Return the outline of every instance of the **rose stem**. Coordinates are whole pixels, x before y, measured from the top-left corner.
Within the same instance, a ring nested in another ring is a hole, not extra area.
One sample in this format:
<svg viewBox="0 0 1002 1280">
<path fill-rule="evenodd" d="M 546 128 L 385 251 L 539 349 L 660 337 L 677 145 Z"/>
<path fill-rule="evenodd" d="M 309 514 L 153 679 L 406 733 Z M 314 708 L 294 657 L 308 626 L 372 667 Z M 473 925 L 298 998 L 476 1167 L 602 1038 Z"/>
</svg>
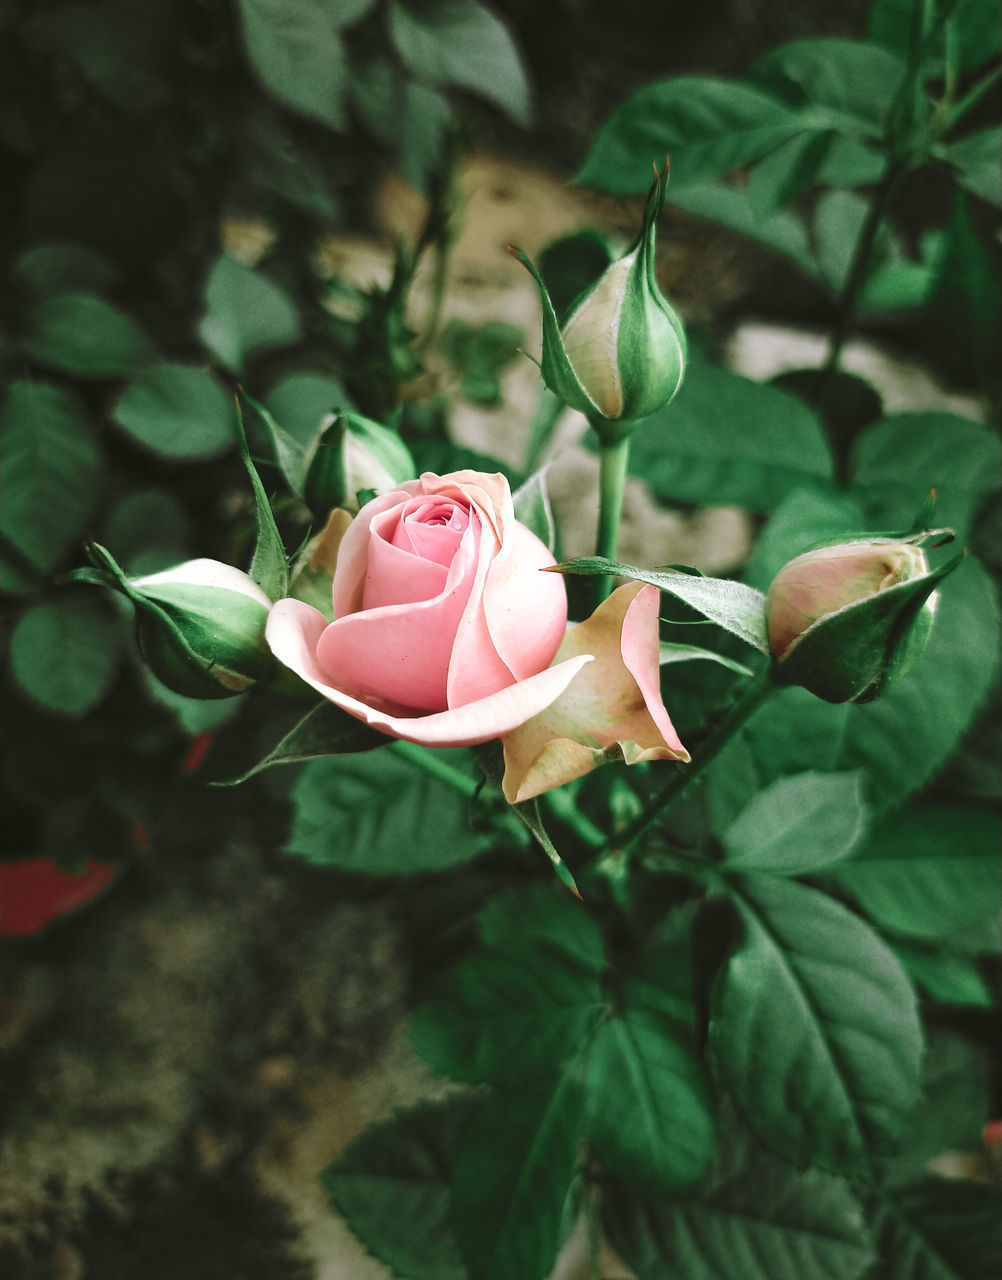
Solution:
<svg viewBox="0 0 1002 1280">
<path fill-rule="evenodd" d="M 696 759 L 689 767 L 680 766 L 670 782 L 635 820 L 609 838 L 607 845 L 623 852 L 650 827 L 660 814 L 688 788 L 760 707 L 779 691 L 771 679 L 771 670 L 767 669 L 747 687 L 738 701 L 734 703 L 702 744 Z"/>
<path fill-rule="evenodd" d="M 471 799 L 477 795 L 480 785 L 476 779 L 460 771 L 439 758 L 435 752 L 419 745 L 401 740 L 394 740 L 390 745 L 392 749 L 415 765 L 434 777 Z"/>
<path fill-rule="evenodd" d="M 612 560 L 617 558 L 618 539 L 629 451 L 629 433 L 624 433 L 621 438 L 614 440 L 603 439 L 600 432 L 600 499 L 596 551 L 598 556 Z M 601 603 L 611 592 L 614 581 L 614 575 L 603 575 L 597 579 L 597 602 Z"/>
</svg>

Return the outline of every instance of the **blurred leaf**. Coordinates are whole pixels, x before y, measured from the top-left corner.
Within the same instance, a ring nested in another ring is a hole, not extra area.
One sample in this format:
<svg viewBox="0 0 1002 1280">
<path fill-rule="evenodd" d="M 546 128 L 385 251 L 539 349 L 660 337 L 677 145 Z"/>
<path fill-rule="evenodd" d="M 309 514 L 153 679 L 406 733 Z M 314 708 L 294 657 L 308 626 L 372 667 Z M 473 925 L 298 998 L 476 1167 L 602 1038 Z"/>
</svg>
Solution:
<svg viewBox="0 0 1002 1280">
<path fill-rule="evenodd" d="M 242 396 L 265 429 L 270 447 L 280 471 L 291 493 L 302 499 L 304 485 L 306 449 L 299 441 L 282 427 L 264 405 L 243 390 Z"/>
<path fill-rule="evenodd" d="M 996 55 L 1001 45 L 997 4 L 990 0 L 935 0 L 933 5 L 924 7 L 930 23 L 945 11 L 950 11 L 960 70 L 970 70 Z M 895 51 L 902 57 L 908 57 L 913 22 L 916 11 L 914 0 L 872 0 L 869 11 L 868 34 L 871 39 Z M 939 37 L 927 51 L 924 63 L 927 76 L 939 72 L 943 64 L 943 35 L 941 30 Z"/>
<path fill-rule="evenodd" d="M 880 1259 L 864 1280 L 991 1280 L 1002 1272 L 1002 1199 L 996 1187 L 968 1181 L 925 1178 L 882 1199 L 873 1220 Z"/>
<path fill-rule="evenodd" d="M 732 870 L 790 875 L 809 874 L 846 858 L 865 834 L 868 814 L 862 793 L 862 779 L 859 771 L 828 773 L 809 771 L 781 778 L 757 795 L 722 834 L 726 867 Z"/>
<path fill-rule="evenodd" d="M 835 136 L 831 130 L 806 130 L 786 140 L 756 163 L 751 171 L 748 189 L 748 197 L 752 208 L 759 217 L 765 219 L 787 206 L 801 192 L 817 183 L 818 175 L 830 149 Z"/>
<path fill-rule="evenodd" d="M 336 411 L 355 408 L 343 385 L 337 379 L 325 374 L 306 372 L 296 372 L 285 376 L 264 396 L 264 403 L 281 427 L 304 447 L 312 442 L 324 418 Z"/>
<path fill-rule="evenodd" d="M 111 686 L 121 653 L 120 632 L 115 620 L 95 601 L 84 599 L 73 593 L 29 608 L 17 621 L 10 638 L 10 663 L 15 680 L 28 695 L 47 710 L 70 717 L 82 716 L 99 702 Z"/>
<path fill-rule="evenodd" d="M 148 338 L 130 317 L 96 295 L 85 293 L 70 293 L 44 298 L 29 314 L 25 350 L 40 362 L 84 377 L 107 378 L 127 377 L 137 373 L 156 359 L 156 351 Z"/>
<path fill-rule="evenodd" d="M 3 497 L 0 503 L 0 534 L 41 571 L 53 570 L 69 547 L 78 539 L 101 496 L 103 467 L 97 434 L 81 402 L 71 392 L 51 384 L 24 379 L 13 382 L 4 403 L 0 445 L 0 477 Z"/>
<path fill-rule="evenodd" d="M 764 89 L 795 108 L 811 105 L 830 109 L 833 123 L 856 135 L 860 129 L 880 137 L 887 112 L 903 80 L 906 68 L 901 58 L 882 45 L 837 37 L 825 37 L 792 41 L 766 53 L 752 64 L 748 76 Z"/>
<path fill-rule="evenodd" d="M 108 516 L 102 540 L 131 577 L 159 571 L 185 559 L 191 536 L 191 519 L 176 494 L 165 488 L 134 491 L 119 501 Z"/>
<path fill-rule="evenodd" d="M 115 284 L 118 274 L 114 266 L 100 254 L 80 246 L 71 244 L 39 245 L 19 255 L 13 267 L 12 278 L 35 300 L 68 294 L 98 292 L 111 287 Z"/>
<path fill-rule="evenodd" d="M 452 86 L 470 91 L 502 108 L 517 124 L 528 125 L 530 117 L 529 87 L 518 51 L 505 25 L 493 14 L 472 0 L 440 0 L 430 5 L 410 5 L 393 0 L 389 14 L 389 31 L 394 48 L 404 63 L 418 79 L 432 85 Z"/>
<path fill-rule="evenodd" d="M 772 96 L 749 84 L 709 77 L 677 77 L 642 88 L 614 110 L 608 121 L 598 132 L 576 181 L 619 194 L 642 194 L 650 184 L 651 165 L 667 154 L 671 159 L 672 193 L 756 161 L 805 126 L 798 114 Z"/>
<path fill-rule="evenodd" d="M 474 1103 L 469 1098 L 453 1096 L 443 1101 L 422 1103 L 365 1129 L 319 1176 L 333 1206 L 370 1254 L 390 1268 L 394 1275 L 406 1275 L 409 1280 L 467 1280 L 468 1273 L 461 1259 L 450 1209 L 449 1182 L 464 1123 Z"/>
<path fill-rule="evenodd" d="M 484 1096 L 463 1131 L 453 1170 L 451 1189 L 452 1216 L 470 1274 L 481 1280 L 540 1280 L 550 1272 L 572 1222 L 569 1201 L 578 1173 L 583 1122 L 583 1100 L 579 1083 L 570 1073 L 551 1081 L 543 1081 L 515 1093 Z"/>
<path fill-rule="evenodd" d="M 444 94 L 421 83 L 407 82 L 402 114 L 398 121 L 397 142 L 397 165 L 402 179 L 417 190 L 427 193 L 429 182 L 438 169 L 448 128 L 454 115 Z"/>
<path fill-rule="evenodd" d="M 582 557 L 563 562 L 557 568 L 563 573 L 593 575 L 614 575 L 651 584 L 679 599 L 713 622 L 765 653 L 769 652 L 765 615 L 764 597 L 753 588 L 734 581 L 675 571 L 661 571 L 641 569 L 599 557 Z"/>
<path fill-rule="evenodd" d="M 844 286 L 869 207 L 869 200 L 856 192 L 844 190 L 831 190 L 824 193 L 816 202 L 813 221 L 813 244 L 818 267 L 823 278 L 834 292 L 838 293 Z M 889 234 L 885 228 L 877 237 L 870 274 L 886 259 L 889 246 Z"/>
<path fill-rule="evenodd" d="M 441 337 L 443 353 L 446 359 L 461 375 L 461 389 L 466 398 L 478 404 L 496 405 L 501 397 L 500 372 L 517 357 L 523 334 L 520 327 L 500 321 L 491 321 L 474 329 L 457 318 L 448 323 Z"/>
<path fill-rule="evenodd" d="M 974 518 L 984 497 L 998 487 L 1002 460 L 1002 448 L 997 433 L 979 423 L 945 412 L 898 414 L 875 423 L 857 438 L 852 457 L 852 491 L 859 499 L 868 520 L 877 528 L 908 528 L 921 496 L 936 488 L 936 523 L 954 529 L 963 541 L 971 535 Z"/>
<path fill-rule="evenodd" d="M 579 903 L 572 901 L 552 880 L 495 893 L 481 910 L 478 921 L 482 943 L 491 946 L 519 948 L 523 945 L 539 948 L 543 954 L 555 951 L 566 953 L 572 967 L 598 977 L 605 966 L 605 953 L 602 933 L 597 923 Z"/>
<path fill-rule="evenodd" d="M 718 1162 L 707 1180 L 689 1196 L 677 1195 L 657 1201 L 613 1184 L 603 1197 L 603 1220 L 613 1247 L 635 1274 L 646 1280 L 818 1280 L 855 1280 L 873 1256 L 860 1207 L 844 1180 L 815 1168 L 800 1171 L 757 1145 L 732 1123 L 722 1132 Z"/>
<path fill-rule="evenodd" d="M 980 971 L 976 958 L 945 949 L 933 949 L 894 939 L 892 947 L 913 983 L 920 988 L 935 1002 L 954 1006 L 989 1009 L 994 1003 L 992 995 Z"/>
<path fill-rule="evenodd" d="M 999 875 L 1000 826 L 995 816 L 959 806 L 925 806 L 888 815 L 851 859 L 828 871 L 840 887 L 853 896 L 880 926 L 911 937 L 949 940 L 979 920 L 997 915 L 1002 907 L 1002 882 Z"/>
<path fill-rule="evenodd" d="M 306 116 L 339 130 L 345 125 L 343 94 L 345 82 L 345 54 L 338 30 L 337 7 L 326 0 L 238 0 L 246 51 L 251 65 L 266 89 L 282 104 Z"/>
<path fill-rule="evenodd" d="M 315 864 L 373 876 L 416 873 L 445 869 L 473 859 L 480 849 L 469 819 L 469 802 L 449 786 L 430 777 L 390 751 L 376 756 L 366 755 L 308 761 L 297 779 L 293 792 L 294 818 L 285 851 Z"/>
<path fill-rule="evenodd" d="M 886 159 L 881 151 L 859 139 L 845 134 L 834 136 L 816 175 L 816 182 L 822 186 L 845 188 L 872 185 L 879 181 L 886 169 Z"/>
<path fill-rule="evenodd" d="M 975 374 L 990 392 L 997 394 L 1002 387 L 997 353 L 1002 343 L 1002 253 L 998 244 L 981 238 L 972 223 L 966 194 L 958 192 L 946 230 L 946 240 L 938 264 L 939 276 L 933 300 L 939 323 L 945 329 L 953 331 L 956 338 L 970 348 Z"/>
<path fill-rule="evenodd" d="M 650 416 L 631 437 L 630 472 L 645 479 L 659 496 L 672 500 L 705 504 L 733 503 L 754 509 L 767 509 L 777 504 L 797 484 L 830 477 L 832 462 L 819 420 L 803 401 L 785 392 L 740 376 L 706 360 L 696 359 L 689 364 L 681 389 L 669 406 Z"/>
<path fill-rule="evenodd" d="M 539 272 L 544 280 L 557 316 L 562 319 L 579 296 L 598 280 L 615 259 L 615 249 L 608 237 L 588 228 L 564 237 L 546 246 L 539 256 L 538 263 Z"/>
<path fill-rule="evenodd" d="M 743 879 L 737 900 L 744 922 L 745 936 L 721 978 L 710 1026 L 710 1045 L 722 1079 L 760 1139 L 798 1165 L 814 1164 L 847 1172 L 862 1172 L 873 1158 L 894 1149 L 918 1095 L 922 1040 L 914 994 L 892 952 L 863 921 L 819 891 L 791 881 L 765 876 Z"/>
<path fill-rule="evenodd" d="M 351 27 L 367 16 L 376 5 L 377 0 L 329 0 L 328 7 L 331 12 L 335 23 L 339 29 Z"/>
<path fill-rule="evenodd" d="M 1002 205 L 1002 126 L 992 126 L 949 144 L 946 149 L 946 158 L 956 169 L 956 181 L 968 191 L 997 206 Z"/>
<path fill-rule="evenodd" d="M 791 213 L 779 212 L 760 217 L 752 200 L 752 188 L 727 185 L 717 181 L 707 181 L 677 190 L 673 186 L 669 188 L 668 198 L 671 205 L 687 213 L 709 219 L 762 244 L 789 259 L 809 278 L 816 279 L 819 273 L 802 220 Z"/>
<path fill-rule="evenodd" d="M 274 602 L 288 595 L 289 567 L 282 538 L 277 526 L 268 495 L 250 455 L 243 426 L 243 415 L 238 401 L 237 408 L 237 434 L 239 451 L 254 495 L 256 532 L 254 549 L 249 574 L 269 599 Z"/>
<path fill-rule="evenodd" d="M 956 1032 L 933 1025 L 928 1028 L 928 1041 L 923 1063 L 922 1097 L 911 1119 L 902 1144 L 884 1172 L 891 1185 L 911 1181 L 921 1176 L 928 1161 L 949 1151 L 974 1151 L 981 1143 L 982 1130 L 989 1111 L 988 1088 L 988 1056 L 986 1052 Z"/>
<path fill-rule="evenodd" d="M 666 1021 L 659 1011 L 630 1006 L 600 1023 L 587 1051 L 588 1138 L 604 1166 L 636 1188 L 676 1191 L 697 1182 L 712 1161 L 716 1150 L 716 1126 L 707 1085 L 686 1026 Z"/>
<path fill-rule="evenodd" d="M 126 388 L 112 409 L 112 419 L 136 441 L 156 454 L 183 461 L 215 457 L 231 448 L 235 440 L 235 409 L 231 396 L 211 372 L 203 368 L 174 364 L 159 364 L 145 371 Z"/>
<path fill-rule="evenodd" d="M 199 336 L 220 363 L 233 372 L 241 373 L 248 357 L 263 349 L 283 346 L 295 341 L 300 332 L 300 318 L 293 303 L 284 290 L 263 275 L 224 253 L 219 256 L 206 282 L 205 297 L 206 311 L 198 327 Z"/>
</svg>

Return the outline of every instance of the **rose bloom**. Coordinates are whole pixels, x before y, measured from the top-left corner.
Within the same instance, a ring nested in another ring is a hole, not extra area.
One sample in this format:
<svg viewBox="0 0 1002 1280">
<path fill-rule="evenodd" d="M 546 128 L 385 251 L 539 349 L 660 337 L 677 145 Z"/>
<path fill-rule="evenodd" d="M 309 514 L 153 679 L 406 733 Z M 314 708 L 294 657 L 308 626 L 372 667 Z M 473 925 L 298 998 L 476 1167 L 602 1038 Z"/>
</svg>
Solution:
<svg viewBox="0 0 1002 1280">
<path fill-rule="evenodd" d="M 443 477 L 428 473 L 366 503 L 339 540 L 333 576 L 333 622 L 312 606 L 294 598 L 278 601 L 269 617 L 266 636 L 276 657 L 337 706 L 389 736 L 433 747 L 465 746 L 502 738 L 506 756 L 505 793 L 511 801 L 526 799 L 585 772 L 610 758 L 688 760 L 663 706 L 659 692 L 657 590 L 635 583 L 619 589 L 587 622 L 568 630 L 566 589 L 560 574 L 541 572 L 556 563 L 544 544 L 515 518 L 510 488 L 504 475 L 461 470 Z"/>
</svg>

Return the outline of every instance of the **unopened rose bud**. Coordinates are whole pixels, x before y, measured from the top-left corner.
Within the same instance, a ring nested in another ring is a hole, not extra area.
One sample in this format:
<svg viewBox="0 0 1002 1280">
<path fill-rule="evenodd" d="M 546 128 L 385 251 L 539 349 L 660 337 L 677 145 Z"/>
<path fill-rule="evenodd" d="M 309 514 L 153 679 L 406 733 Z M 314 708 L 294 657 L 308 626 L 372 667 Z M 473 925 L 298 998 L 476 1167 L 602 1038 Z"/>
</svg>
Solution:
<svg viewBox="0 0 1002 1280">
<path fill-rule="evenodd" d="M 668 174 L 668 165 L 657 175 L 648 198 L 640 237 L 631 252 L 611 264 L 595 284 L 585 291 L 572 306 L 564 324 L 560 325 L 544 282 L 528 258 L 518 250 L 513 251 L 533 275 L 539 287 L 543 310 L 543 343 L 541 369 L 546 385 L 571 407 L 585 414 L 604 438 L 615 439 L 627 433 L 635 420 L 644 418 L 669 403 L 681 385 L 686 359 L 686 339 L 681 321 L 659 290 L 655 274 L 656 220 L 663 207 Z"/>
<path fill-rule="evenodd" d="M 877 695 L 889 679 L 903 673 L 924 649 L 932 621 L 937 583 L 958 561 L 931 573 L 919 537 L 912 540 L 875 537 L 811 550 L 788 562 L 775 577 L 767 593 L 766 606 L 771 651 L 776 661 L 775 672 L 778 683 L 801 685 L 828 702 L 867 702 Z"/>
<path fill-rule="evenodd" d="M 263 634 L 272 602 L 245 572 L 211 559 L 193 560 L 152 575 L 129 579 L 105 549 L 95 545 L 89 550 L 98 574 L 84 571 L 74 576 L 120 590 L 135 606 L 138 642 L 147 665 L 162 682 L 177 693 L 201 699 L 227 697 L 244 691 L 250 684 L 274 671 L 275 665 Z"/>
<path fill-rule="evenodd" d="M 353 412 L 341 412 L 330 416 L 322 423 L 307 464 L 304 497 L 312 512 L 320 518 L 338 506 L 354 512 L 359 509 L 358 493 L 368 491 L 382 492 L 394 489 L 398 484 L 414 478 L 416 467 L 407 448 L 396 433 L 381 425 Z"/>
</svg>

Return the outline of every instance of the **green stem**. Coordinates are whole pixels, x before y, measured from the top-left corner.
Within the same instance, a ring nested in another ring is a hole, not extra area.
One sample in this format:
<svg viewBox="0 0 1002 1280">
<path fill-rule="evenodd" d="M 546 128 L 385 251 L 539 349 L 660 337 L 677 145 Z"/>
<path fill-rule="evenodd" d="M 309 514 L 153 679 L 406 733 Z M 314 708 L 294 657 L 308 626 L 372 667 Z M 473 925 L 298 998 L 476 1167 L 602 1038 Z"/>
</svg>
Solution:
<svg viewBox="0 0 1002 1280">
<path fill-rule="evenodd" d="M 611 440 L 600 438 L 600 496 L 596 550 L 598 556 L 612 560 L 616 560 L 629 451 L 629 433 L 625 432 L 620 438 Z M 612 589 L 614 577 L 606 575 L 598 579 L 598 602 L 603 601 Z"/>
<path fill-rule="evenodd" d="M 445 762 L 434 751 L 416 744 L 396 739 L 390 745 L 395 752 L 440 781 L 471 799 L 477 795 L 480 785 L 478 781 Z"/>
<path fill-rule="evenodd" d="M 589 847 L 596 849 L 604 846 L 606 837 L 599 827 L 585 814 L 578 809 L 574 796 L 561 786 L 546 793 L 546 804 L 555 817 L 573 830 L 576 835 Z"/>
<path fill-rule="evenodd" d="M 855 246 L 847 277 L 839 296 L 827 360 L 823 368 L 816 399 L 818 406 L 822 403 L 835 373 L 856 312 L 872 259 L 875 243 L 888 206 L 905 169 L 903 160 L 890 161 L 875 192 Z"/>
<path fill-rule="evenodd" d="M 953 128 L 967 112 L 971 110 L 1002 78 L 1002 66 L 996 66 L 982 77 L 959 101 L 951 106 L 944 119 L 940 132 L 944 133 Z"/>
<path fill-rule="evenodd" d="M 690 766 L 680 766 L 670 782 L 636 819 L 611 837 L 607 844 L 620 850 L 625 850 L 650 828 L 663 811 L 686 791 L 758 709 L 778 691 L 772 681 L 771 670 L 767 669 L 748 686 L 741 697 L 728 711 L 702 744 L 697 757 Z"/>
</svg>

